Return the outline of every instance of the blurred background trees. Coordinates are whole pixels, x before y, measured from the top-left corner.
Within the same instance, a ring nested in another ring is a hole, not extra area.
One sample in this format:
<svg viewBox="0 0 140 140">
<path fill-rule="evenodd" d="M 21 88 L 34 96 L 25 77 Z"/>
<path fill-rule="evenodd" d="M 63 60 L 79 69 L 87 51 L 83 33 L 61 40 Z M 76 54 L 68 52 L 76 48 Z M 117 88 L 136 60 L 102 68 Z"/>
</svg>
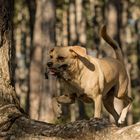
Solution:
<svg viewBox="0 0 140 140">
<path fill-rule="evenodd" d="M 13 23 L 13 37 L 14 43 L 12 48 L 13 54 L 13 63 L 14 69 L 13 71 L 15 76 L 12 83 L 14 84 L 22 106 L 25 110 L 32 118 L 48 122 L 56 122 L 56 118 L 53 110 L 51 98 L 64 92 L 60 85 L 55 78 L 50 76 L 49 79 L 45 79 L 44 75 L 45 69 L 45 65 L 47 61 L 47 56 L 49 48 L 70 45 L 81 45 L 87 48 L 89 54 L 98 57 L 109 55 L 113 55 L 113 51 L 108 48 L 106 43 L 101 38 L 99 34 L 102 25 L 106 24 L 110 35 L 118 42 L 124 53 L 124 57 L 127 69 L 130 76 L 129 95 L 134 98 L 132 109 L 128 115 L 127 123 L 130 124 L 139 121 L 140 109 L 139 110 L 140 94 L 140 1 L 138 0 L 88 0 L 16 0 L 12 3 L 14 8 Z M 78 101 L 76 103 L 70 106 L 66 106 L 63 108 L 64 116 L 62 121 L 73 121 L 77 119 L 92 117 L 93 109 L 93 104 L 84 104 Z M 119 112 L 122 103 L 119 101 L 115 100 L 116 107 Z M 105 110 L 104 112 L 104 116 L 109 117 Z"/>
</svg>

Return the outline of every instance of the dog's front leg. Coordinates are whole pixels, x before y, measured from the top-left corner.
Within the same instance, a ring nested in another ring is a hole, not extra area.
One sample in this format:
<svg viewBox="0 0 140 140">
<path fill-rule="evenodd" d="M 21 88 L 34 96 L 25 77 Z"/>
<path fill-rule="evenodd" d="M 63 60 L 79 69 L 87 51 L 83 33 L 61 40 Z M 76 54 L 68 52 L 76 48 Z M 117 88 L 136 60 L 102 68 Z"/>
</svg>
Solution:
<svg viewBox="0 0 140 140">
<path fill-rule="evenodd" d="M 62 113 L 62 105 L 59 103 L 58 102 L 56 98 L 54 96 L 52 99 L 52 105 L 54 113 L 56 117 L 56 118 L 60 118 Z"/>
<path fill-rule="evenodd" d="M 94 118 L 101 118 L 101 114 L 102 104 L 102 95 L 100 94 L 95 97 L 94 98 L 95 109 L 94 114 Z"/>
<path fill-rule="evenodd" d="M 75 96 L 74 95 L 76 94 L 74 94 L 70 96 L 66 95 L 62 95 L 57 97 L 53 97 L 52 100 L 53 110 L 57 118 L 60 118 L 62 114 L 62 104 L 70 104 L 74 102 L 75 100 Z"/>
<path fill-rule="evenodd" d="M 75 102 L 75 94 L 70 94 L 72 95 L 62 95 L 58 97 L 56 97 L 57 101 L 62 104 L 71 104 Z"/>
</svg>

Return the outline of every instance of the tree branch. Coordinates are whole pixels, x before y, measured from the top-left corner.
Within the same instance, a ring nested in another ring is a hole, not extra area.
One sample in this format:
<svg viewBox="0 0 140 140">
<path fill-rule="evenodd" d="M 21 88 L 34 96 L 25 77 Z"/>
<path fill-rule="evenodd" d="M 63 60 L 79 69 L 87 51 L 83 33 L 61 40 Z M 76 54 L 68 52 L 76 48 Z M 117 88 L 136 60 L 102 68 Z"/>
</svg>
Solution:
<svg viewBox="0 0 140 140">
<path fill-rule="evenodd" d="M 26 140 L 34 138 L 39 139 L 62 140 L 62 139 L 85 140 L 95 139 L 102 140 L 117 140 L 119 139 L 124 140 L 135 139 L 139 138 L 140 140 L 140 123 L 122 128 L 119 128 L 110 124 L 106 119 L 97 120 L 97 119 L 86 120 L 82 120 L 68 123 L 64 124 L 52 124 L 33 120 L 28 117 L 20 107 L 19 104 L 15 91 L 12 87 L 8 81 L 5 81 L 1 80 L 0 87 L 0 137 L 6 139 L 26 139 Z"/>
</svg>

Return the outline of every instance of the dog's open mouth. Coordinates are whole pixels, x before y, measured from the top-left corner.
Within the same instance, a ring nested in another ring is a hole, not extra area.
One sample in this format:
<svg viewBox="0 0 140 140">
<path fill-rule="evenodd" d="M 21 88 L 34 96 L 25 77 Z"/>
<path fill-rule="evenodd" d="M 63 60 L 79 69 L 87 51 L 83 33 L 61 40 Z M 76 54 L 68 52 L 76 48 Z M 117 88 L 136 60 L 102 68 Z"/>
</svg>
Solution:
<svg viewBox="0 0 140 140">
<path fill-rule="evenodd" d="M 57 68 L 49 68 L 50 74 L 52 75 L 56 75 L 60 73 L 61 72 L 62 72 L 67 69 L 68 65 L 66 64 L 64 64 L 62 65 Z"/>
<path fill-rule="evenodd" d="M 53 68 L 50 68 L 49 70 L 51 75 L 54 75 L 55 76 L 59 73 L 57 69 Z"/>
<path fill-rule="evenodd" d="M 48 74 L 52 75 L 56 77 L 61 77 L 62 76 L 64 71 L 68 68 L 68 65 L 66 64 L 64 64 L 62 65 L 57 68 L 52 67 L 47 69 L 47 71 L 45 73 L 45 78 L 48 79 Z"/>
<path fill-rule="evenodd" d="M 58 70 L 54 68 L 49 68 L 49 70 L 48 68 L 44 74 L 45 75 L 45 79 L 46 79 L 50 78 L 48 76 L 48 74 L 55 76 L 58 76 L 59 74 Z"/>
</svg>

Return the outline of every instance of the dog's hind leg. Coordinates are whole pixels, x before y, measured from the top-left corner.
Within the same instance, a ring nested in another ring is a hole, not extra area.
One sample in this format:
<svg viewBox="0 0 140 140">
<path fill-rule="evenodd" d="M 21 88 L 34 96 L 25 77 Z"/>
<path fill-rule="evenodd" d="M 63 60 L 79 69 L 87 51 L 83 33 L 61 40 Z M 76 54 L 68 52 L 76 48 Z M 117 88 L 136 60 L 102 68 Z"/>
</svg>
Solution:
<svg viewBox="0 0 140 140">
<path fill-rule="evenodd" d="M 124 107 L 121 113 L 120 117 L 118 121 L 118 124 L 123 124 L 125 120 L 127 113 L 132 101 L 132 99 L 126 95 L 125 97 L 121 98 L 123 100 L 124 106 Z"/>
<path fill-rule="evenodd" d="M 104 98 L 103 96 L 103 102 L 104 106 L 108 112 L 112 115 L 115 120 L 116 124 L 118 124 L 118 122 L 119 116 L 114 107 L 114 90 L 111 89 L 107 94 Z"/>
</svg>

